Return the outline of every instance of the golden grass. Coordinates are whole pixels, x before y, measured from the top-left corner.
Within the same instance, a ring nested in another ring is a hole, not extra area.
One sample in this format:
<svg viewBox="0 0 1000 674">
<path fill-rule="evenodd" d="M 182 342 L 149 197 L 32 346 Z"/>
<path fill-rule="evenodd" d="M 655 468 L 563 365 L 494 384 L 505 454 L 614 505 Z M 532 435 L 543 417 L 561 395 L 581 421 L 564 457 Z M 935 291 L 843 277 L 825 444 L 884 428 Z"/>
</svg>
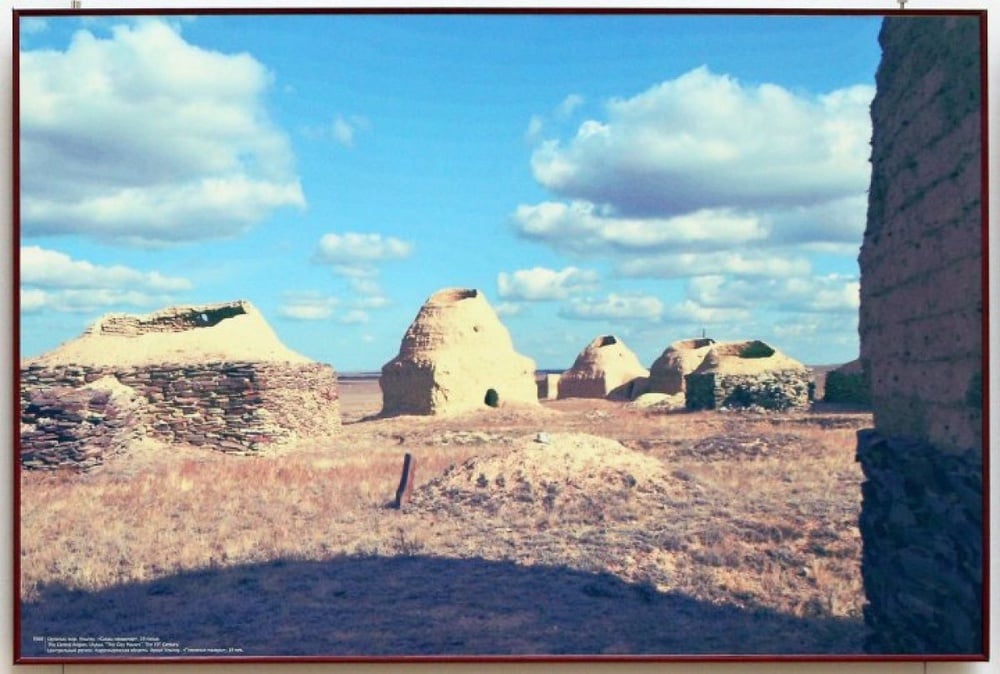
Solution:
<svg viewBox="0 0 1000 674">
<path fill-rule="evenodd" d="M 376 551 L 392 535 L 392 527 L 383 520 L 394 515 L 382 509 L 397 487 L 402 456 L 400 452 L 374 452 L 359 456 L 336 450 L 323 453 L 293 453 L 272 457 L 240 457 L 208 454 L 173 461 L 157 461 L 136 475 L 122 477 L 108 470 L 94 475 L 23 473 L 21 491 L 22 599 L 35 599 L 40 584 L 56 582 L 81 590 L 95 590 L 131 581 L 144 581 L 190 569 L 266 561 L 284 557 L 318 559 L 341 552 Z M 453 448 L 420 457 L 429 473 L 455 460 Z M 367 533 L 359 538 L 356 529 Z"/>
<path fill-rule="evenodd" d="M 866 425 L 863 414 L 843 427 L 826 428 L 804 416 L 776 423 L 773 416 L 628 412 L 601 402 L 557 406 L 539 417 L 518 414 L 436 420 L 378 420 L 343 427 L 343 436 L 323 445 L 266 457 L 239 457 L 192 449 L 151 448 L 141 457 L 124 459 L 90 475 L 21 473 L 21 600 L 44 599 L 47 584 L 88 591 L 168 577 L 184 571 L 284 560 L 323 560 L 346 555 L 404 556 L 409 555 L 513 561 L 522 565 L 549 564 L 592 572 L 609 572 L 628 582 L 644 583 L 661 592 L 679 592 L 706 603 L 765 608 L 796 617 L 826 616 L 859 619 L 863 602 L 858 525 L 861 473 L 854 460 L 855 427 Z M 417 486 L 470 457 L 504 451 L 512 438 L 542 430 L 588 431 L 614 439 L 662 462 L 672 481 L 659 495 L 640 498 L 627 495 L 599 504 L 579 493 L 559 508 L 548 509 L 540 499 L 502 517 L 454 507 L 397 511 L 385 507 L 395 494 L 404 450 L 417 456 Z"/>
</svg>

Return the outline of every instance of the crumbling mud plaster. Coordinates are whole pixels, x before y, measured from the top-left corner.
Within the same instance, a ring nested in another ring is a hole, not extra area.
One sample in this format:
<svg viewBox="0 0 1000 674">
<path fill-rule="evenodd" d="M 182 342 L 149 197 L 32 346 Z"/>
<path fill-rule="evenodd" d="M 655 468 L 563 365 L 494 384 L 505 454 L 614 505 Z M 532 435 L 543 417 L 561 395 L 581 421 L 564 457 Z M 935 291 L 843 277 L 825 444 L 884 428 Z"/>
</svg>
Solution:
<svg viewBox="0 0 1000 674">
<path fill-rule="evenodd" d="M 872 634 L 865 647 L 872 653 L 979 654 L 983 652 L 982 572 L 983 372 L 983 259 L 984 241 L 980 24 L 982 16 L 887 17 L 879 37 L 883 50 L 873 105 L 872 173 L 867 224 L 859 260 L 861 271 L 861 303 L 859 321 L 862 367 L 870 385 L 875 430 L 859 433 L 858 456 L 866 476 L 860 525 L 864 545 L 863 573 L 868 603 L 864 615 Z"/>
</svg>

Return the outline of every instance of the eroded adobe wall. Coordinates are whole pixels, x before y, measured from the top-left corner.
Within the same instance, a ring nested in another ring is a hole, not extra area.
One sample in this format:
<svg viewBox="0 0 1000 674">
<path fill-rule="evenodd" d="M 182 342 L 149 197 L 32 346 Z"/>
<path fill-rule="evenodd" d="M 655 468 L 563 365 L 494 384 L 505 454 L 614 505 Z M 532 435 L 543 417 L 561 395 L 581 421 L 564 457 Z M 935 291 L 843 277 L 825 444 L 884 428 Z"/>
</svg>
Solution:
<svg viewBox="0 0 1000 674">
<path fill-rule="evenodd" d="M 982 213 L 980 81 L 977 20 L 969 18 L 901 17 L 886 19 L 881 36 L 884 56 L 877 75 L 878 92 L 873 103 L 872 177 L 867 227 L 861 252 L 861 358 L 869 371 L 876 426 L 884 434 L 924 438 L 942 449 L 962 450 L 982 444 L 981 392 L 982 382 Z"/>
<path fill-rule="evenodd" d="M 867 226 L 861 253 L 861 303 L 859 327 L 862 365 L 870 383 L 875 430 L 859 434 L 858 455 L 866 476 L 860 525 L 864 546 L 863 572 L 868 602 L 864 616 L 871 632 L 866 649 L 879 653 L 980 653 L 982 648 L 982 410 L 983 240 L 981 144 L 981 84 L 978 17 L 887 17 L 879 37 L 883 50 L 873 105 L 872 176 Z"/>
<path fill-rule="evenodd" d="M 337 379 L 332 367 L 323 364 L 249 363 L 210 363 L 202 365 L 117 369 L 79 366 L 30 366 L 21 370 L 21 458 L 25 468 L 50 468 L 72 466 L 87 469 L 99 464 L 104 452 L 121 444 L 120 426 L 127 421 L 127 439 L 145 435 L 169 443 L 187 443 L 233 453 L 254 453 L 283 442 L 325 436 L 340 426 Z M 114 399 L 101 392 L 99 380 L 112 376 L 116 386 L 131 389 L 138 404 L 128 406 L 126 417 Z"/>
<path fill-rule="evenodd" d="M 126 315 L 117 315 L 106 317 L 92 328 L 101 334 L 131 336 L 156 333 L 172 333 L 183 332 L 197 328 L 211 327 L 227 319 L 247 313 L 243 302 L 238 301 L 197 307 L 178 307 L 165 310 L 146 316 Z"/>
</svg>

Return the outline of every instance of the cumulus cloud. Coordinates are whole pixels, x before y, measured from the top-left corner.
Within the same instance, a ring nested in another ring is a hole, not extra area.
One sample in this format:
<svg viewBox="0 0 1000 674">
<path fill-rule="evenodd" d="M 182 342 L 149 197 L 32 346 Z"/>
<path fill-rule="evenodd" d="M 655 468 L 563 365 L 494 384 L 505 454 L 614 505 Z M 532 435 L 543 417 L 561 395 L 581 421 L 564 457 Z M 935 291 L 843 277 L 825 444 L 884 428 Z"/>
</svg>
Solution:
<svg viewBox="0 0 1000 674">
<path fill-rule="evenodd" d="M 823 276 L 801 276 L 782 278 L 735 278 L 718 275 L 705 276 L 692 279 L 688 285 L 688 295 L 695 304 L 710 308 L 728 308 L 753 309 L 773 308 L 783 311 L 799 313 L 827 313 L 856 314 L 859 307 L 859 281 L 855 278 L 838 274 L 831 274 Z"/>
<path fill-rule="evenodd" d="M 287 137 L 269 118 L 264 100 L 273 76 L 248 53 L 226 54 L 197 47 L 185 41 L 176 25 L 150 19 L 114 26 L 106 38 L 85 30 L 76 32 L 66 50 L 25 50 L 20 56 L 22 232 L 27 235 L 81 234 L 118 244 L 152 246 L 239 235 L 280 207 L 304 207 L 305 201 Z"/>
<path fill-rule="evenodd" d="M 178 277 L 169 277 L 155 271 L 143 272 L 122 265 L 102 266 L 83 260 L 75 260 L 65 253 L 36 246 L 22 246 L 20 250 L 20 277 L 22 285 L 55 288 L 76 288 L 80 289 L 116 287 L 171 292 L 190 290 L 193 286 L 189 280 Z"/>
<path fill-rule="evenodd" d="M 510 273 L 499 272 L 497 280 L 499 296 L 505 300 L 518 301 L 540 301 L 565 299 L 574 293 L 591 290 L 596 286 L 599 277 L 596 272 L 570 266 L 558 271 L 541 267 L 519 270 Z"/>
<path fill-rule="evenodd" d="M 717 292 L 737 297 L 739 284 L 760 287 L 769 279 L 775 307 L 781 304 L 822 312 L 851 310 L 850 288 L 807 281 L 810 290 L 797 291 L 795 283 L 811 275 L 810 255 L 819 252 L 853 259 L 857 254 L 866 221 L 870 127 L 869 107 L 875 88 L 862 84 L 823 94 L 797 93 L 774 84 L 746 84 L 702 66 L 630 97 L 609 100 L 601 118 L 586 119 L 568 136 L 541 138 L 550 129 L 538 126 L 531 164 L 535 179 L 555 197 L 538 203 L 518 205 L 510 220 L 519 237 L 574 257 L 607 260 L 618 277 L 672 279 L 722 276 L 732 277 Z M 691 302 L 664 309 L 664 316 L 709 322 L 742 306 L 714 304 L 705 280 Z M 576 99 L 569 96 L 566 107 L 576 109 Z"/>
<path fill-rule="evenodd" d="M 117 305 L 124 305 L 145 307 L 169 303 L 176 294 L 192 289 L 193 285 L 188 279 L 168 276 L 156 271 L 141 271 L 122 265 L 102 266 L 83 260 L 77 260 L 64 253 L 36 246 L 22 246 L 20 252 L 21 311 L 30 312 L 46 309 L 63 312 L 85 312 Z"/>
<path fill-rule="evenodd" d="M 743 214 L 727 209 L 698 211 L 666 218 L 620 218 L 590 202 L 578 201 L 567 203 L 547 201 L 536 205 L 520 205 L 514 213 L 514 225 L 520 235 L 525 238 L 544 242 L 559 250 L 582 255 L 602 255 L 612 252 L 633 254 L 637 252 L 648 254 L 677 248 L 707 250 L 724 248 L 743 243 L 764 240 L 770 232 L 760 219 L 750 214 Z"/>
<path fill-rule="evenodd" d="M 624 321 L 655 321 L 660 319 L 664 311 L 664 303 L 656 297 L 639 293 L 618 294 L 611 293 L 603 298 L 572 299 L 560 309 L 559 314 L 563 317 L 576 320 L 599 321 L 607 320 Z"/>
<path fill-rule="evenodd" d="M 816 97 L 794 93 L 774 84 L 747 85 L 702 66 L 675 79 L 658 84 L 632 98 L 611 100 L 606 107 L 606 120 L 586 120 L 569 140 L 548 139 L 537 147 L 530 162 L 536 179 L 546 188 L 564 197 L 609 206 L 618 214 L 664 217 L 706 209 L 782 207 L 816 204 L 863 192 L 868 180 L 869 105 L 874 93 L 873 86 L 859 85 Z"/>
<path fill-rule="evenodd" d="M 322 236 L 318 244 L 314 257 L 315 261 L 322 264 L 328 264 L 344 271 L 344 275 L 352 275 L 350 270 L 355 269 L 358 275 L 363 276 L 365 270 L 382 261 L 405 258 L 409 256 L 413 249 L 413 244 L 394 237 L 388 237 L 375 233 L 362 233 L 348 232 L 343 234 L 329 233 Z"/>
</svg>

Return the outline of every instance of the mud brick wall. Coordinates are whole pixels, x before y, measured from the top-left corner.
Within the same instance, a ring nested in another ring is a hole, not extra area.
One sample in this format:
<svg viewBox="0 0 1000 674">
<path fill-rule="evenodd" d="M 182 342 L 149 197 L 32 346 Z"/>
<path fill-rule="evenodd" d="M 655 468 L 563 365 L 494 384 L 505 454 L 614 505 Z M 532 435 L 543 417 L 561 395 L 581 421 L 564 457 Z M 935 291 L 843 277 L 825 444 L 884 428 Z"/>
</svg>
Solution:
<svg viewBox="0 0 1000 674">
<path fill-rule="evenodd" d="M 903 17 L 886 19 L 880 38 L 884 54 L 877 76 L 877 94 L 873 103 L 872 176 L 867 224 L 860 256 L 861 280 L 860 336 L 862 362 L 869 372 L 876 427 L 885 435 L 920 437 L 944 449 L 960 450 L 982 444 L 982 258 L 983 254 L 980 84 L 978 23 L 972 18 Z"/>
<path fill-rule="evenodd" d="M 862 364 L 870 380 L 875 429 L 859 436 L 858 456 L 866 475 L 860 524 L 864 548 L 863 572 L 868 603 L 864 617 L 873 632 L 867 648 L 876 653 L 982 653 L 981 559 L 983 498 L 977 481 L 982 477 L 983 369 L 983 236 L 980 38 L 978 17 L 887 17 L 879 37 L 883 50 L 873 105 L 872 174 L 867 225 L 859 260 L 861 271 L 861 304 L 859 320 Z"/>
<path fill-rule="evenodd" d="M 33 400 L 60 392 L 77 394 L 79 387 L 110 375 L 135 392 L 142 406 L 130 421 L 145 434 L 168 443 L 186 443 L 234 453 L 255 453 L 276 444 L 330 434 L 340 425 L 337 381 L 333 368 L 324 364 L 210 363 L 116 370 L 109 368 L 72 366 L 52 367 L 33 366 L 21 370 L 22 424 L 38 423 L 32 415 Z M 41 437 L 22 433 L 22 456 L 42 450 Z M 78 434 L 95 440 L 105 431 L 98 422 L 79 428 Z M 44 467 L 36 462 L 29 467 Z"/>
<path fill-rule="evenodd" d="M 804 407 L 808 405 L 811 377 L 810 373 L 797 370 L 781 370 L 768 373 L 745 375 L 710 373 L 685 375 L 685 404 L 688 409 L 716 409 L 724 407 L 745 408 L 754 406 L 774 410 Z"/>
</svg>

